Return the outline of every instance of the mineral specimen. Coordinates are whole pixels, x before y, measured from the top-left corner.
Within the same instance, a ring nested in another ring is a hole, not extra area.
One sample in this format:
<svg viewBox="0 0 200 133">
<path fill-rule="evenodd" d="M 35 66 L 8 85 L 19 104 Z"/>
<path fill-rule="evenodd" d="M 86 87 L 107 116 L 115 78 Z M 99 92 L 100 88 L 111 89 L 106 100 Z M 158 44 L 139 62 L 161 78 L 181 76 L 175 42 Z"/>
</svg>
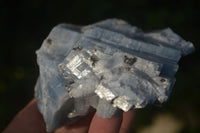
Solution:
<svg viewBox="0 0 200 133">
<path fill-rule="evenodd" d="M 186 42 L 169 28 L 162 30 L 150 32 L 146 33 L 136 27 L 130 25 L 124 21 L 116 19 L 109 19 L 84 27 L 80 27 L 68 24 L 61 24 L 53 28 L 49 35 L 44 41 L 42 46 L 37 52 L 37 60 L 40 70 L 40 74 L 35 89 L 35 96 L 37 100 L 39 110 L 43 115 L 46 125 L 47 131 L 51 132 L 57 128 L 74 121 L 81 116 L 86 115 L 91 107 L 97 109 L 97 115 L 108 119 L 117 113 L 137 108 L 142 108 L 151 103 L 162 103 L 167 100 L 175 81 L 174 76 L 178 68 L 177 62 L 179 61 L 180 57 L 188 54 L 192 52 L 194 48 L 191 42 Z"/>
</svg>

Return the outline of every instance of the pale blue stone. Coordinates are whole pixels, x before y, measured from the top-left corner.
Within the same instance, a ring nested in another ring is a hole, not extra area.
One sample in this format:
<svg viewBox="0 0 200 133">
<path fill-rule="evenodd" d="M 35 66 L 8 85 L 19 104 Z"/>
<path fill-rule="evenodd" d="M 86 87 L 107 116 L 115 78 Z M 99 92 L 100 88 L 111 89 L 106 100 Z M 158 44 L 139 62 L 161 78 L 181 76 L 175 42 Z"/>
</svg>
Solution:
<svg viewBox="0 0 200 133">
<path fill-rule="evenodd" d="M 174 75 L 178 69 L 178 62 L 181 56 L 184 56 L 194 51 L 192 43 L 184 40 L 169 28 L 162 30 L 145 33 L 140 29 L 129 24 L 124 21 L 116 19 L 109 19 L 84 27 L 80 27 L 68 24 L 61 24 L 53 28 L 49 35 L 44 41 L 41 48 L 37 52 L 37 60 L 40 70 L 40 74 L 35 89 L 35 95 L 39 110 L 43 116 L 46 124 L 47 132 L 51 132 L 64 125 L 76 121 L 79 117 L 87 114 L 91 108 L 97 109 L 97 115 L 105 118 L 109 118 L 118 113 L 132 109 L 145 107 L 148 104 L 157 102 L 161 103 L 165 102 L 168 98 L 175 81 Z"/>
</svg>

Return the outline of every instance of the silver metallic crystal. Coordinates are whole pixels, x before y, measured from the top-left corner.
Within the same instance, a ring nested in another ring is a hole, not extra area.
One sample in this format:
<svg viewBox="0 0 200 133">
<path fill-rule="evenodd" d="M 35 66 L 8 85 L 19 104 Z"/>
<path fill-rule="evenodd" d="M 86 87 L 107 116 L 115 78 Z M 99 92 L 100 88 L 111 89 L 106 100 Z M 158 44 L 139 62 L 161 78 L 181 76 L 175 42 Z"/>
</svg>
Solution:
<svg viewBox="0 0 200 133">
<path fill-rule="evenodd" d="M 84 27 L 79 27 L 68 24 L 61 24 L 53 28 L 49 35 L 44 41 L 41 48 L 37 52 L 37 59 L 40 70 L 40 74 L 35 89 L 35 96 L 37 100 L 38 107 L 43 116 L 46 123 L 47 132 L 52 132 L 57 128 L 74 121 L 80 116 L 86 115 L 93 106 L 97 111 L 97 115 L 108 119 L 117 113 L 137 108 L 143 108 L 148 104 L 158 102 L 162 103 L 167 100 L 175 81 L 174 76 L 178 68 L 178 62 L 181 56 L 185 56 L 194 50 L 192 43 L 184 40 L 169 28 L 162 30 L 146 33 L 136 27 L 130 25 L 124 21 L 116 19 L 109 19 Z"/>
</svg>

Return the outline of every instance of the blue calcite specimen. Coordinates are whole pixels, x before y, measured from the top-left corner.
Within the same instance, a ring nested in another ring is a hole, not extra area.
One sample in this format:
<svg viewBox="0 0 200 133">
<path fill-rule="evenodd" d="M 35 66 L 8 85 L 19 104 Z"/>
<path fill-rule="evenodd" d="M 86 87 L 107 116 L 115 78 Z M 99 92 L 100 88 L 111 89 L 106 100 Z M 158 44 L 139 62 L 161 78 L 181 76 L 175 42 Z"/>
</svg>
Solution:
<svg viewBox="0 0 200 133">
<path fill-rule="evenodd" d="M 151 103 L 164 103 L 168 98 L 175 81 L 174 76 L 178 68 L 178 62 L 181 57 L 191 53 L 194 49 L 192 43 L 184 40 L 170 29 L 159 30 L 146 33 L 136 27 L 132 26 L 124 21 L 116 19 L 109 19 L 84 27 L 80 27 L 68 24 L 61 24 L 53 28 L 49 35 L 44 41 L 41 48 L 37 52 L 37 60 L 40 70 L 40 74 L 35 89 L 35 96 L 37 100 L 39 110 L 42 114 L 46 124 L 47 132 L 52 132 L 57 128 L 74 121 L 80 117 L 86 115 L 91 107 L 97 109 L 97 115 L 108 119 L 117 113 L 137 108 L 142 108 Z"/>
</svg>

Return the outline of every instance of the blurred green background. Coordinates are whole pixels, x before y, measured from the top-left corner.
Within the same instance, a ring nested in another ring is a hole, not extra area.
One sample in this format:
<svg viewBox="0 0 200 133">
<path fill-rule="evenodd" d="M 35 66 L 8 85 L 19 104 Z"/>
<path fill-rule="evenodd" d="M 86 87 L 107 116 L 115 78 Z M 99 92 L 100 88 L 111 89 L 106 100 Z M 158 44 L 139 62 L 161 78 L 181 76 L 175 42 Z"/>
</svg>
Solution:
<svg viewBox="0 0 200 133">
<path fill-rule="evenodd" d="M 0 87 L 0 131 L 2 131 L 18 111 L 24 107 L 33 97 L 34 91 L 34 87 L 38 74 L 38 67 L 36 63 L 36 58 L 35 51 L 41 46 L 42 42 L 51 30 L 53 26 L 63 22 L 81 25 L 86 25 L 108 18 L 120 18 L 125 20 L 132 24 L 141 28 L 146 31 L 170 27 L 175 32 L 181 36 L 186 40 L 193 42 L 196 48 L 196 52 L 188 56 L 181 59 L 179 63 L 180 67 L 176 75 L 177 81 L 168 102 L 163 105 L 163 107 L 148 106 L 147 108 L 138 110 L 133 126 L 132 132 L 141 133 L 154 133 L 158 132 L 167 133 L 200 133 L 200 52 L 200 0 L 124 0 L 69 0 L 71 1 L 63 0 L 1 0 L 0 3 Z"/>
</svg>

